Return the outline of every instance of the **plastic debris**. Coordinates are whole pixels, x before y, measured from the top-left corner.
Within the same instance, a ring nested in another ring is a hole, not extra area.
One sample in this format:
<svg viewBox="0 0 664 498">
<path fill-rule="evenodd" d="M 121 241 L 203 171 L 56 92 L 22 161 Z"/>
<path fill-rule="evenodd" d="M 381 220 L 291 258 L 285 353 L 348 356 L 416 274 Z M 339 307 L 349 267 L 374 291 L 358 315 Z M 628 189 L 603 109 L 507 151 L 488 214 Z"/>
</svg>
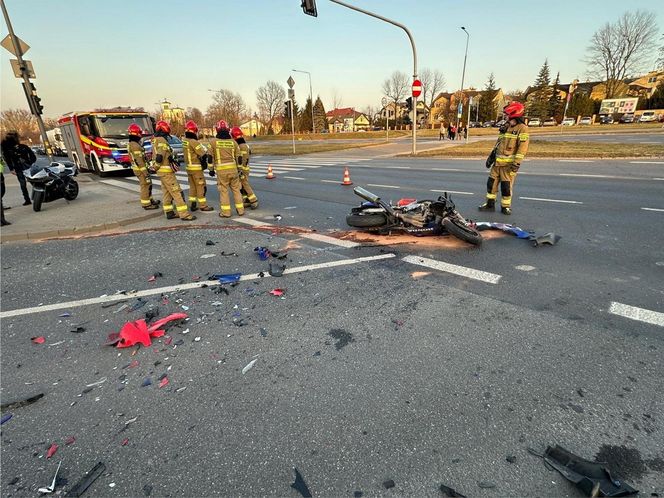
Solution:
<svg viewBox="0 0 664 498">
<path fill-rule="evenodd" d="M 550 232 L 540 236 L 532 236 L 530 239 L 535 247 L 542 245 L 555 245 L 562 237 L 551 232 Z"/>
<path fill-rule="evenodd" d="M 390 489 L 395 487 L 395 482 L 391 479 L 390 479 L 383 482 L 383 487 L 386 489 Z"/>
<path fill-rule="evenodd" d="M 76 498 L 81 496 L 94 482 L 106 469 L 105 465 L 101 462 L 98 462 L 81 480 L 77 482 L 75 486 L 68 491 L 65 495 L 67 497 L 71 497 Z"/>
<path fill-rule="evenodd" d="M 175 390 L 176 393 L 182 392 L 182 391 L 186 390 L 186 386 L 182 386 L 184 387 L 181 387 Z"/>
<path fill-rule="evenodd" d="M 169 380 L 168 377 L 164 377 L 160 382 L 159 384 L 159 388 L 162 388 L 168 385 L 169 384 Z"/>
<path fill-rule="evenodd" d="M 49 459 L 56 453 L 58 449 L 58 445 L 54 443 L 49 447 L 48 451 L 47 449 L 46 458 Z"/>
<path fill-rule="evenodd" d="M 0 425 L 2 425 L 8 421 L 13 417 L 13 414 L 9 413 L 10 414 L 4 414 L 0 420 Z"/>
<path fill-rule="evenodd" d="M 33 395 L 26 398 L 11 401 L 0 404 L 0 409 L 4 411 L 5 410 L 12 409 L 29 405 L 44 397 L 44 393 L 40 393 Z"/>
<path fill-rule="evenodd" d="M 276 288 L 268 292 L 272 295 L 279 297 L 283 296 L 285 292 L 285 289 Z"/>
<path fill-rule="evenodd" d="M 154 282 L 156 281 L 156 277 L 157 276 L 153 275 L 151 276 L 146 280 L 149 282 Z"/>
<path fill-rule="evenodd" d="M 200 259 L 205 259 L 212 258 L 216 256 L 216 254 L 204 254 L 200 256 Z"/>
<path fill-rule="evenodd" d="M 281 277 L 284 273 L 286 267 L 285 263 L 274 261 L 269 262 L 269 267 L 268 271 L 271 276 L 277 277 Z"/>
<path fill-rule="evenodd" d="M 251 369 L 252 369 L 257 360 L 258 359 L 254 359 L 248 363 L 242 370 L 242 373 L 243 375 Z"/>
<path fill-rule="evenodd" d="M 260 260 L 264 261 L 270 258 L 271 254 L 270 250 L 268 248 L 259 246 L 254 249 L 255 253 L 256 251 L 258 255 L 260 259 Z"/>
<path fill-rule="evenodd" d="M 43 487 L 38 489 L 38 492 L 44 494 L 49 494 L 54 492 L 58 474 L 61 466 L 62 460 L 59 463 L 52 481 L 50 485 L 51 486 Z"/>
<path fill-rule="evenodd" d="M 76 439 L 74 436 L 69 436 L 65 441 L 65 445 L 69 446 L 70 445 L 75 443 Z"/>
<path fill-rule="evenodd" d="M 87 384 L 86 387 L 94 387 L 102 384 L 107 381 L 107 377 L 104 377 L 98 381 L 95 382 L 90 384 Z"/>
<path fill-rule="evenodd" d="M 129 443 L 129 439 L 127 438 L 126 438 L 121 442 L 121 446 L 125 446 Z"/>
<path fill-rule="evenodd" d="M 72 315 L 68 312 L 65 312 L 61 314 L 60 313 L 59 317 L 69 317 Z"/>
<path fill-rule="evenodd" d="M 224 251 L 222 251 L 220 255 L 226 257 L 236 257 L 239 255 L 235 252 L 227 253 Z"/>
<path fill-rule="evenodd" d="M 86 331 L 86 328 L 78 325 L 74 325 L 70 330 L 71 333 L 82 333 Z"/>
<path fill-rule="evenodd" d="M 238 282 L 240 280 L 242 273 L 236 273 L 234 274 L 214 274 L 208 279 L 213 280 L 218 280 L 221 284 Z"/>
<path fill-rule="evenodd" d="M 509 455 L 506 457 L 506 461 L 510 463 L 516 463 L 517 459 L 517 457 L 513 455 Z"/>
<path fill-rule="evenodd" d="M 124 348 L 132 346 L 136 344 L 141 344 L 146 347 L 151 346 L 151 338 L 161 337 L 165 334 L 165 330 L 160 329 L 169 322 L 186 318 L 188 315 L 181 313 L 174 313 L 155 322 L 149 326 L 146 324 L 145 320 L 141 319 L 133 322 L 127 322 L 123 327 L 119 333 L 115 333 L 109 334 L 106 345 L 117 345 L 118 348 Z"/>
<path fill-rule="evenodd" d="M 138 298 L 136 302 L 129 307 L 128 311 L 132 312 L 137 310 L 141 308 L 146 305 L 148 301 L 141 298 Z"/>
<path fill-rule="evenodd" d="M 200 338 L 202 337 L 198 336 L 194 338 L 194 342 L 198 342 L 202 339 Z"/>
<path fill-rule="evenodd" d="M 42 344 L 45 342 L 45 338 L 43 336 L 39 336 L 37 337 L 32 337 L 31 339 L 33 343 L 38 344 Z"/>
<path fill-rule="evenodd" d="M 495 229 L 510 233 L 522 239 L 527 239 L 531 236 L 533 232 L 524 230 L 514 225 L 502 223 L 488 222 L 476 222 L 476 228 L 481 231 L 487 229 Z"/>
<path fill-rule="evenodd" d="M 467 498 L 462 494 L 458 492 L 454 489 L 443 484 L 441 484 L 439 488 L 442 493 L 447 496 L 451 498 Z"/>
<path fill-rule="evenodd" d="M 294 489 L 298 492 L 305 498 L 311 498 L 312 496 L 306 483 L 297 468 L 294 467 L 293 469 L 295 473 L 295 478 L 294 482 L 289 486 Z"/>
<path fill-rule="evenodd" d="M 141 387 L 146 387 L 151 385 L 152 383 L 151 379 L 148 377 L 144 379 L 141 385 Z"/>
<path fill-rule="evenodd" d="M 489 489 L 494 488 L 496 487 L 495 483 L 494 483 L 490 481 L 479 481 L 478 484 L 479 487 L 485 489 Z"/>
</svg>

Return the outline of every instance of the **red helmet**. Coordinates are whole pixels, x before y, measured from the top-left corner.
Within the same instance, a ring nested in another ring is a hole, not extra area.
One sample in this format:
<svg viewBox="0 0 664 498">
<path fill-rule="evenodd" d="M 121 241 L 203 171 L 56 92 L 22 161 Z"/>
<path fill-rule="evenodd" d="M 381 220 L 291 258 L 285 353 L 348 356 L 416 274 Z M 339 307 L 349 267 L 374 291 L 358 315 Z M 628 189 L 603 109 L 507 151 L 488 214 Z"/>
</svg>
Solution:
<svg viewBox="0 0 664 498">
<path fill-rule="evenodd" d="M 155 127 L 155 131 L 159 132 L 163 132 L 169 134 L 170 134 L 171 130 L 170 125 L 165 121 L 161 120 L 156 123 Z"/>
<path fill-rule="evenodd" d="M 522 103 L 514 101 L 504 107 L 503 112 L 509 117 L 507 118 L 511 119 L 524 116 L 525 108 Z"/>
<path fill-rule="evenodd" d="M 216 125 L 216 129 L 218 132 L 224 130 L 228 130 L 228 125 L 226 121 L 224 120 L 219 120 Z"/>
<path fill-rule="evenodd" d="M 198 132 L 198 127 L 194 121 L 190 120 L 185 123 L 185 131 L 188 131 L 197 134 Z"/>
<path fill-rule="evenodd" d="M 132 136 L 136 136 L 141 137 L 143 133 L 142 134 L 142 130 L 138 124 L 134 123 L 132 123 L 128 128 L 128 134 Z"/>
<path fill-rule="evenodd" d="M 235 126 L 230 131 L 230 133 L 233 139 L 237 139 L 243 136 L 243 132 L 242 131 L 239 127 Z"/>
</svg>

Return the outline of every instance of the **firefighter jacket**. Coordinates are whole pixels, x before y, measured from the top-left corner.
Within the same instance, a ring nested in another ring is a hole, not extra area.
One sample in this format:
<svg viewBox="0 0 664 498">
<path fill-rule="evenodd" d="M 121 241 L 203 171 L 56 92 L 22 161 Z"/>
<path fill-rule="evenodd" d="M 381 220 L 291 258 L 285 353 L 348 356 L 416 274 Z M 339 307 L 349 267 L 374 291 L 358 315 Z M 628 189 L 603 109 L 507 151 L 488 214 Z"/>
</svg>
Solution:
<svg viewBox="0 0 664 498">
<path fill-rule="evenodd" d="M 237 159 L 240 155 L 240 149 L 234 140 L 230 138 L 226 139 L 214 138 L 210 140 L 212 151 L 214 169 L 218 171 L 235 170 L 237 169 Z"/>
<path fill-rule="evenodd" d="M 509 126 L 505 132 L 500 134 L 499 137 L 496 152 L 496 166 L 513 166 L 518 168 L 526 155 L 529 143 L 529 135 L 527 125 L 519 123 L 514 126 Z"/>
<path fill-rule="evenodd" d="M 250 154 L 250 149 L 247 143 L 245 142 L 239 144 L 239 150 L 240 156 L 238 162 L 242 169 L 248 169 L 249 160 Z"/>
<path fill-rule="evenodd" d="M 201 158 L 207 154 L 207 150 L 205 146 L 196 139 L 187 137 L 182 140 L 185 164 L 187 171 L 202 171 Z"/>
<path fill-rule="evenodd" d="M 134 172 L 143 172 L 147 171 L 148 162 L 145 155 L 145 151 L 143 147 L 137 141 L 130 140 L 127 147 L 131 161 L 131 166 Z"/>
<path fill-rule="evenodd" d="M 171 165 L 172 157 L 172 149 L 166 138 L 159 136 L 155 136 L 153 140 L 153 155 L 155 163 L 155 168 L 157 168 L 157 173 L 162 174 L 169 173 L 173 173 L 174 171 Z"/>
</svg>

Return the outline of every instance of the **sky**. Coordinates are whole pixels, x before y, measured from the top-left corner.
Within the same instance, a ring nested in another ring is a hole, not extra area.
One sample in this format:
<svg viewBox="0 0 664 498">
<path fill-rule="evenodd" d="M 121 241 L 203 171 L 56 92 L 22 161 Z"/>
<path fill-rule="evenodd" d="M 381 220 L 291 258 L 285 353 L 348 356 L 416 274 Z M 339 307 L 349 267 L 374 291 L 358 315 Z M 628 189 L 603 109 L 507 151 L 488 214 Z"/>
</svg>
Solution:
<svg viewBox="0 0 664 498">
<path fill-rule="evenodd" d="M 319 94 L 327 110 L 331 110 L 335 94 L 343 107 L 380 106 L 382 83 L 395 69 L 413 75 L 412 49 L 404 30 L 325 0 L 317 0 L 318 18 L 303 14 L 299 0 L 193 0 L 4 0 L 17 35 L 31 46 L 25 57 L 33 62 L 37 78 L 33 81 L 42 100 L 45 117 L 57 117 L 67 112 L 118 106 L 139 106 L 152 111 L 164 97 L 179 107 L 198 107 L 204 112 L 211 102 L 211 90 L 226 89 L 239 93 L 252 110 L 256 110 L 255 90 L 271 79 L 285 86 L 290 75 L 295 81 L 296 100 L 303 105 L 310 92 L 308 75 L 290 72 L 293 68 L 311 72 L 314 99 Z M 505 90 L 523 89 L 533 83 L 544 60 L 548 59 L 553 75 L 560 70 L 561 82 L 588 78 L 582 59 L 591 35 L 606 22 L 614 22 L 626 9 L 655 11 L 660 32 L 664 29 L 664 4 L 653 0 L 577 0 L 501 2 L 486 0 L 345 0 L 353 4 L 404 24 L 411 31 L 417 48 L 418 67 L 442 71 L 448 91 L 460 88 L 466 39 L 460 27 L 465 26 L 470 35 L 464 87 L 484 87 L 489 73 L 494 72 L 497 85 Z M 0 109 L 28 107 L 20 83 L 11 70 L 8 53 L 0 47 Z M 653 68 L 655 53 L 651 61 L 644 61 L 647 70 Z M 1 37 L 8 34 L 3 21 Z"/>
</svg>

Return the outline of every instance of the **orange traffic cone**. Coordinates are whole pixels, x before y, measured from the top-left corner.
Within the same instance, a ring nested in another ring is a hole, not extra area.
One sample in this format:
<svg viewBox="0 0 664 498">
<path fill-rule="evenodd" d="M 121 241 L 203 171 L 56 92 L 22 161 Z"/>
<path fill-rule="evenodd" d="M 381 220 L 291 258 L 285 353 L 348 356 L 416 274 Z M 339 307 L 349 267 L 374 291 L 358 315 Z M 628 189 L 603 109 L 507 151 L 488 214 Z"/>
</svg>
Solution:
<svg viewBox="0 0 664 498">
<path fill-rule="evenodd" d="M 276 177 L 273 172 L 272 167 L 269 163 L 267 174 L 265 178 L 268 179 L 275 179 Z"/>
<path fill-rule="evenodd" d="M 352 185 L 353 183 L 350 178 L 348 167 L 345 167 L 344 172 L 344 176 L 341 185 Z"/>
</svg>

